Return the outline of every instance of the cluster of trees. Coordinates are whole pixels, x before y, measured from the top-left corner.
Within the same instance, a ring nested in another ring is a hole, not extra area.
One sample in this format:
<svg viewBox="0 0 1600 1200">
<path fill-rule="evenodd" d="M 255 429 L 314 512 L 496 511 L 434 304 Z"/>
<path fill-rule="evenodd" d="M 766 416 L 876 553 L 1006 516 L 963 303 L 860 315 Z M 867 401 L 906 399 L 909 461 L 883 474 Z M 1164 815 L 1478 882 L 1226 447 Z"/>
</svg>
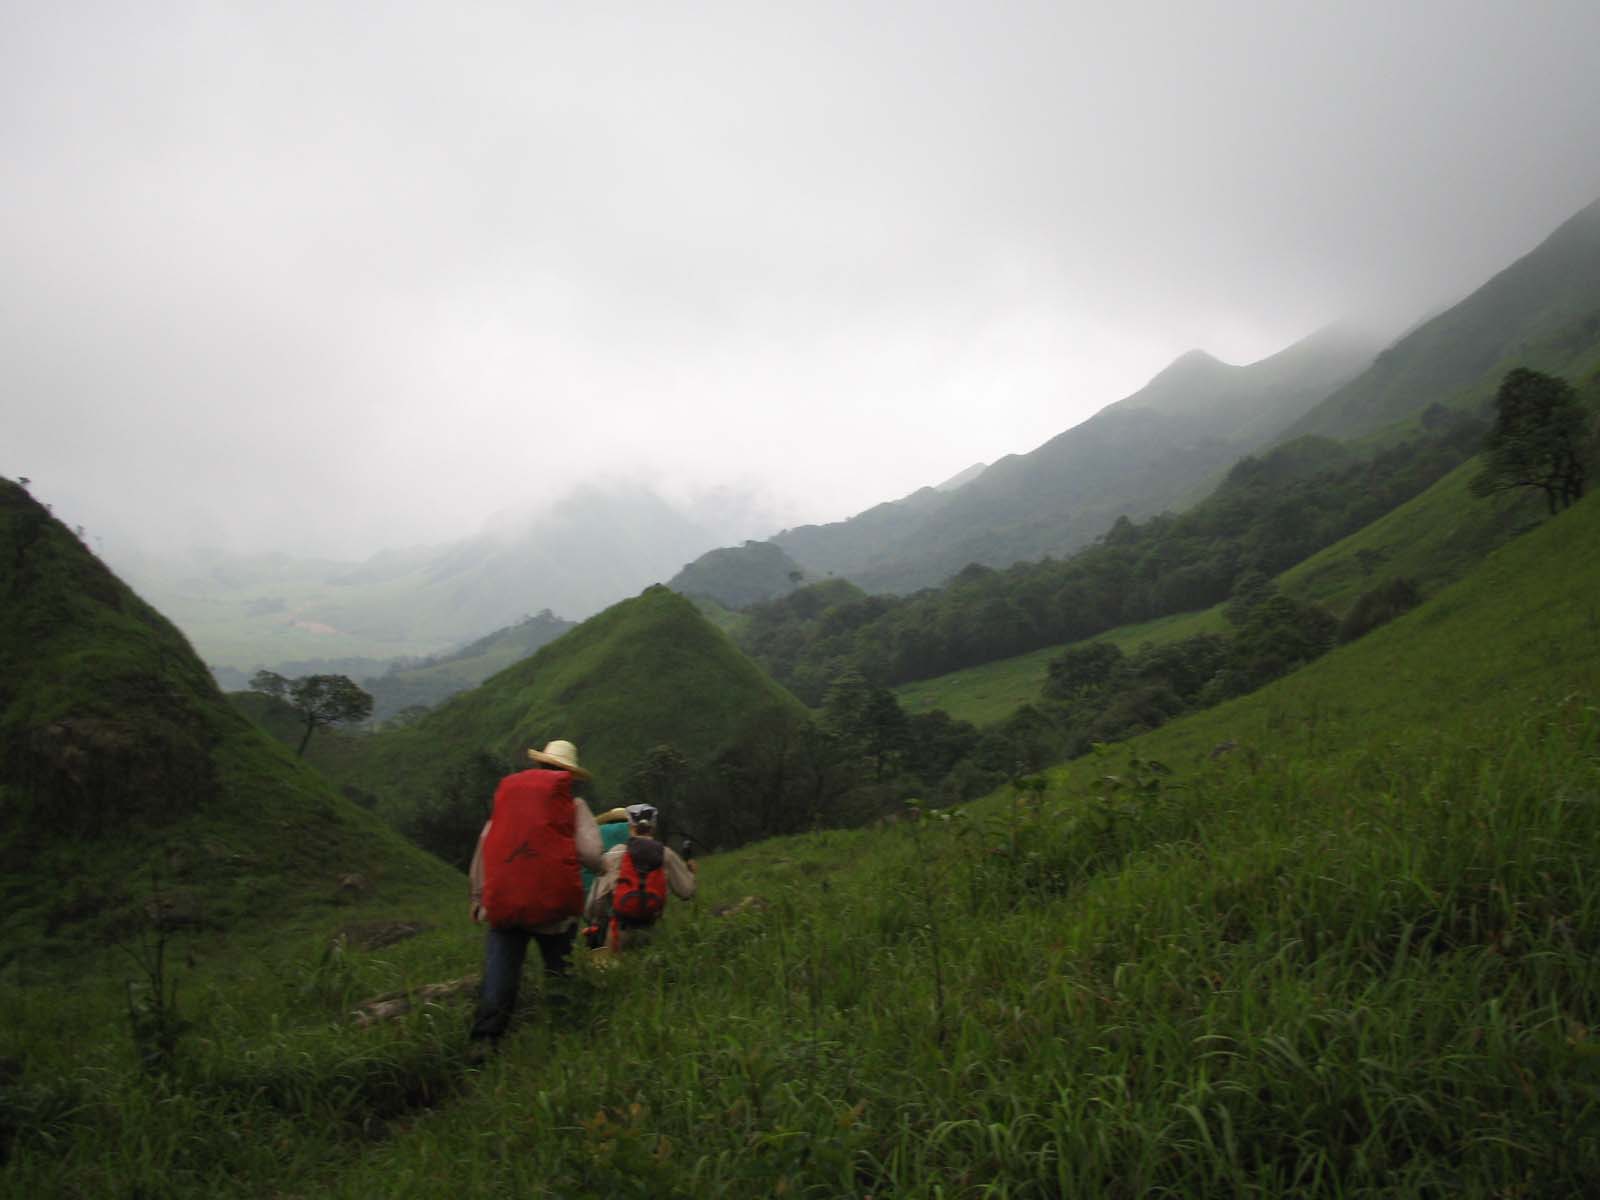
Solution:
<svg viewBox="0 0 1600 1200">
<path fill-rule="evenodd" d="M 1046 725 L 1047 749 L 1066 758 L 1086 752 L 1094 743 L 1120 740 L 1154 728 L 1186 712 L 1210 706 L 1254 690 L 1320 657 L 1336 645 L 1357 638 L 1416 605 L 1421 598 L 1414 584 L 1404 579 L 1388 580 L 1363 595 L 1342 623 L 1318 605 L 1298 603 L 1280 594 L 1266 580 L 1251 579 L 1223 609 L 1233 631 L 1227 634 L 1207 633 L 1161 645 L 1146 645 L 1130 655 L 1111 643 L 1086 643 L 1069 647 L 1049 663 L 1043 702 L 1031 716 L 1032 723 Z"/>
<path fill-rule="evenodd" d="M 930 797 L 947 804 L 981 795 L 1017 772 L 1017 751 L 1003 735 L 985 733 L 942 712 L 908 716 L 889 691 L 869 685 L 857 672 L 845 672 L 836 680 L 821 711 L 811 719 L 775 711 L 764 716 L 716 754 L 695 760 L 670 744 L 654 746 L 617 779 L 586 784 L 588 802 L 597 812 L 618 803 L 651 802 L 661 810 L 664 835 L 686 838 L 705 848 L 728 848 L 761 838 L 820 828 L 860 824 L 901 809 L 909 798 Z M 458 868 L 467 866 L 500 777 L 522 767 L 488 753 L 476 753 L 442 769 L 433 799 L 400 824 L 403 834 Z"/>
<path fill-rule="evenodd" d="M 626 797 L 657 803 L 668 827 L 710 847 L 730 847 L 759 838 L 832 826 L 859 825 L 904 809 L 907 800 L 920 797 L 944 806 L 973 798 L 1038 765 L 1008 730 L 983 731 L 942 711 L 908 715 L 888 689 L 870 683 L 857 670 L 845 669 L 831 681 L 816 717 L 805 721 L 773 715 L 708 761 L 690 762 L 667 746 L 651 751 L 625 784 Z"/>
<path fill-rule="evenodd" d="M 1069 559 L 1022 563 L 1004 570 L 969 565 L 944 586 L 907 597 L 869 596 L 844 581 L 828 580 L 752 608 L 739 638 L 742 648 L 811 706 L 820 703 L 832 679 L 849 666 L 880 687 L 915 680 L 1065 642 L 1081 641 L 1112 628 L 1223 602 L 1251 576 L 1269 577 L 1363 526 L 1424 489 L 1479 449 L 1484 426 L 1438 407 L 1426 413 L 1418 436 L 1366 457 L 1331 439 L 1306 437 L 1236 464 L 1213 495 L 1183 515 L 1163 514 L 1140 524 L 1123 517 L 1092 546 Z"/>
<path fill-rule="evenodd" d="M 1420 600 L 1415 586 L 1403 579 L 1386 581 L 1365 594 L 1343 623 L 1319 606 L 1294 602 L 1259 575 L 1248 577 L 1224 610 L 1233 627 L 1229 634 L 1206 634 L 1125 654 L 1113 644 L 1085 643 L 1072 646 L 1051 663 L 1043 697 L 982 731 L 941 711 L 908 715 L 890 691 L 848 666 L 831 679 L 814 722 L 773 722 L 706 764 L 694 764 L 664 746 L 648 755 L 630 782 L 640 798 L 656 802 L 674 825 L 707 845 L 733 845 L 759 837 L 831 825 L 858 824 L 900 809 L 914 796 L 945 806 L 975 797 L 1054 762 L 1162 725 L 1177 716 L 1254 690 L 1405 611 Z"/>
</svg>

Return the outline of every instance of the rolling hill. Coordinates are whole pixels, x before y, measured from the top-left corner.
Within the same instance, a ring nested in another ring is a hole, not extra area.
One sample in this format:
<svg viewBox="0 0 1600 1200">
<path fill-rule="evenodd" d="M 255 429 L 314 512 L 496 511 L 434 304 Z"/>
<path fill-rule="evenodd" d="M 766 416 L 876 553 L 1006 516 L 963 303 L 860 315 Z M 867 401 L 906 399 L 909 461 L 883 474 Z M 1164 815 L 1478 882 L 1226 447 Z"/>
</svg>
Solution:
<svg viewBox="0 0 1600 1200">
<path fill-rule="evenodd" d="M 217 933 L 289 921 L 341 901 L 388 910 L 459 887 L 459 877 L 334 792 L 324 780 L 232 710 L 183 636 L 112 573 L 18 483 L 0 482 L 0 704 L 0 958 L 74 954 L 113 942 L 149 916 Z"/>
<path fill-rule="evenodd" d="M 658 585 L 609 608 L 469 691 L 459 693 L 410 727 L 366 736 L 326 740 L 311 756 L 333 778 L 377 797 L 380 811 L 398 820 L 438 795 L 445 775 L 482 753 L 507 764 L 519 761 L 525 749 L 558 737 L 574 741 L 595 778 L 588 795 L 615 803 L 625 775 L 650 748 L 667 743 L 696 762 L 708 760 L 766 722 L 802 719 L 805 709 L 747 658 L 686 599 Z"/>
</svg>

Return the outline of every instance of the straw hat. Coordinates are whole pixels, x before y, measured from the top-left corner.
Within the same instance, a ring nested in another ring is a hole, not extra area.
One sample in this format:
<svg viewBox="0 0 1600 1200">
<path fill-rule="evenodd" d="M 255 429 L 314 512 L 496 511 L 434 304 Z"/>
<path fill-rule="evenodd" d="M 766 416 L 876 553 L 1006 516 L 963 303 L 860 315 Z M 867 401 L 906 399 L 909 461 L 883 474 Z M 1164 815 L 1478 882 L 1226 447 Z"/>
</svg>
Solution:
<svg viewBox="0 0 1600 1200">
<path fill-rule="evenodd" d="M 548 743 L 543 751 L 530 748 L 527 752 L 528 756 L 532 761 L 568 771 L 577 778 L 587 780 L 592 778 L 589 772 L 580 767 L 577 748 L 573 743 L 563 740 L 555 740 Z"/>
</svg>

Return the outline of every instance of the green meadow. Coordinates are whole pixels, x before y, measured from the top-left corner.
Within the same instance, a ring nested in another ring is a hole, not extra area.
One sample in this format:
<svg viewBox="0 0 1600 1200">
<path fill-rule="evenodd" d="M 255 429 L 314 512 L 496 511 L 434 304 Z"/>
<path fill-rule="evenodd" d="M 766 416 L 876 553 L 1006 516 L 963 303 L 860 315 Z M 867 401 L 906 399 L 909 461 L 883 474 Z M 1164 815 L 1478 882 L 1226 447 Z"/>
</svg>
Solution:
<svg viewBox="0 0 1600 1200">
<path fill-rule="evenodd" d="M 1067 648 L 1064 644 L 954 672 L 933 679 L 902 685 L 891 689 L 907 713 L 921 713 L 941 709 L 958 719 L 982 726 L 1003 720 L 1021 706 L 1039 701 L 1047 677 L 1049 662 Z M 1128 654 L 1144 644 L 1167 642 L 1227 628 L 1219 607 L 1197 613 L 1179 614 L 1116 629 L 1086 641 L 1112 643 Z"/>
<path fill-rule="evenodd" d="M 1471 571 L 1492 550 L 1539 523 L 1544 508 L 1536 496 L 1525 494 L 1484 502 L 1469 497 L 1466 484 L 1479 465 L 1475 459 L 1452 472 L 1421 495 L 1284 572 L 1277 581 L 1281 590 L 1296 600 L 1319 604 L 1342 616 L 1365 590 L 1386 579 L 1409 578 L 1427 596 Z M 893 688 L 908 713 L 943 709 L 953 717 L 984 726 L 1007 718 L 1020 706 L 1040 700 L 1050 662 L 1066 648 L 1064 644 Z M 1219 607 L 1122 627 L 1089 641 L 1110 643 L 1129 654 L 1145 644 L 1161 644 L 1228 629 Z"/>
<path fill-rule="evenodd" d="M 1505 545 L 1411 613 L 1265 689 L 1012 786 L 958 811 L 929 811 L 884 827 L 776 839 L 703 861 L 700 898 L 675 908 L 655 945 L 607 970 L 586 959 L 558 995 L 530 985 L 501 1055 L 474 1065 L 464 1055 L 468 1000 L 420 990 L 475 974 L 480 947 L 460 893 L 441 877 L 379 911 L 358 901 L 300 909 L 295 922 L 60 946 L 0 970 L 0 1176 L 10 1194 L 84 1196 L 1018 1197 L 1187 1195 L 1546 1196 L 1583 1194 L 1600 1172 L 1600 705 L 1600 571 L 1594 560 L 1600 510 L 1592 499 Z M 349 1016 L 366 999 L 396 992 L 418 1001 L 404 1016 L 363 1026 Z"/>
</svg>

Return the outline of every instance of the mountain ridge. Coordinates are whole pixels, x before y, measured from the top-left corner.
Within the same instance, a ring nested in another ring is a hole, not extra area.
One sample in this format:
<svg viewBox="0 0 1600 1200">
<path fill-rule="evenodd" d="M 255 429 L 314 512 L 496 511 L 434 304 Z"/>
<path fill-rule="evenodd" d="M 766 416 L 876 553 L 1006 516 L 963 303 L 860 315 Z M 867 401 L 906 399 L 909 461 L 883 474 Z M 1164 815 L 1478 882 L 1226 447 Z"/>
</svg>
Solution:
<svg viewBox="0 0 1600 1200">
<path fill-rule="evenodd" d="M 1026 559 L 1070 553 L 1101 533 L 1120 515 L 1149 516 L 1178 501 L 1187 490 L 1270 438 L 1335 387 L 1365 368 L 1379 343 L 1345 325 L 1328 326 L 1257 362 L 1234 367 L 1199 349 L 1182 354 L 1137 391 L 1025 453 L 1006 455 L 949 492 L 931 486 L 865 510 L 843 522 L 790 528 L 767 540 L 789 556 L 807 580 L 837 574 L 870 591 L 902 593 L 937 584 L 969 563 L 1000 567 Z M 702 571 L 685 570 L 668 584 L 727 603 Z"/>
<path fill-rule="evenodd" d="M 1467 407 L 1486 404 L 1492 391 L 1490 382 L 1512 366 L 1525 366 L 1556 374 L 1584 377 L 1600 364 L 1600 198 L 1567 219 L 1534 248 L 1453 305 L 1415 327 L 1377 356 L 1370 370 L 1341 387 L 1295 422 L 1284 436 L 1311 433 L 1354 438 L 1415 415 L 1432 402 Z"/>
</svg>

